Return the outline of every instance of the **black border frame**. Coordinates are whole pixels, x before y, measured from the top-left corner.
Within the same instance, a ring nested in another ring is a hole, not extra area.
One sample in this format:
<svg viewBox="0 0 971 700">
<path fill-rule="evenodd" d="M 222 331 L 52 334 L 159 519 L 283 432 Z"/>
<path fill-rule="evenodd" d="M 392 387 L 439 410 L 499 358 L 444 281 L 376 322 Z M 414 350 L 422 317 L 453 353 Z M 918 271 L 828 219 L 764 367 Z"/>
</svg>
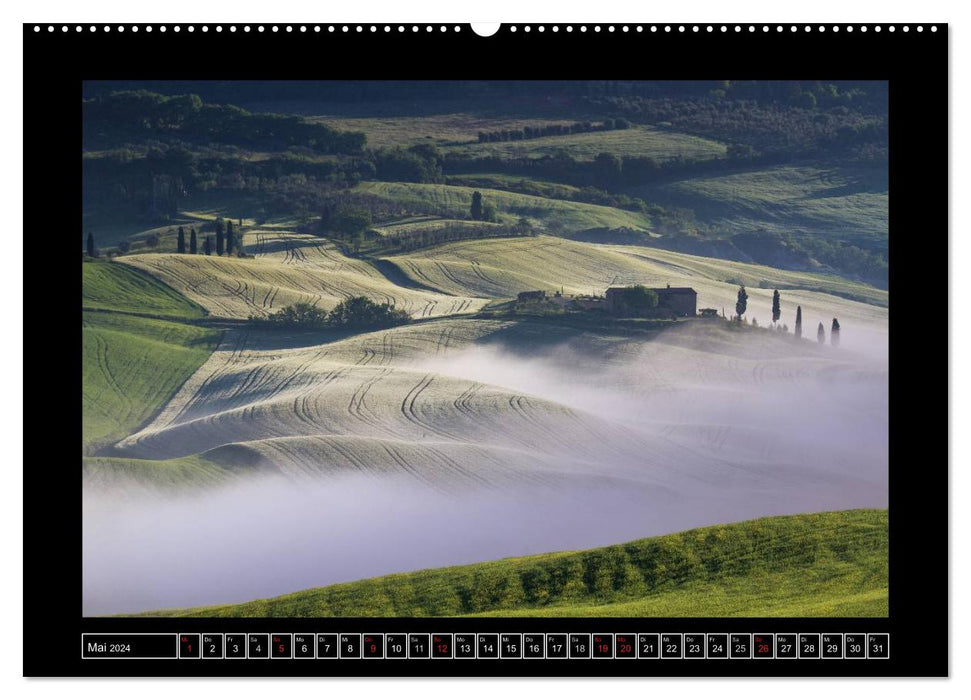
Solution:
<svg viewBox="0 0 971 700">
<path fill-rule="evenodd" d="M 891 337 L 890 617 L 885 619 L 809 618 L 406 619 L 402 618 L 272 619 L 138 619 L 81 617 L 80 480 L 51 478 L 48 473 L 77 463 L 77 441 L 49 439 L 42 458 L 24 454 L 24 674 L 30 676 L 798 676 L 945 676 L 949 671 L 948 458 L 944 401 L 931 387 L 946 387 L 945 332 L 933 333 L 921 293 L 895 293 Z M 24 24 L 24 212 L 43 212 L 42 227 L 53 231 L 80 231 L 80 98 L 82 80 L 321 79 L 710 79 L 883 79 L 890 83 L 891 287 L 904 289 L 927 280 L 916 271 L 941 267 L 947 244 L 931 246 L 925 232 L 940 236 L 948 228 L 948 26 L 879 25 L 826 25 L 783 25 L 784 30 L 714 25 L 636 25 L 571 25 L 551 25 L 519 25 L 516 33 L 506 25 L 492 38 L 479 37 L 467 26 L 400 31 L 353 24 L 320 27 L 268 23 L 262 32 L 200 24 L 134 32 L 87 25 L 52 25 Z M 78 648 L 81 632 L 280 632 L 318 632 L 832 632 L 890 632 L 890 660 L 427 660 L 82 661 Z M 58 326 L 25 308 L 25 376 L 42 378 L 66 398 L 80 395 L 80 364 L 65 360 L 80 342 L 79 308 L 63 304 Z M 80 286 L 76 255 L 52 246 L 44 250 L 46 276 L 60 287 L 50 299 L 76 299 Z M 25 439 L 49 420 L 50 410 L 28 391 L 25 395 Z M 394 56 L 377 77 L 352 57 L 363 52 Z M 80 425 L 80 403 L 68 398 L 58 412 L 61 425 Z M 25 293 L 37 276 L 27 243 L 24 264 Z"/>
</svg>

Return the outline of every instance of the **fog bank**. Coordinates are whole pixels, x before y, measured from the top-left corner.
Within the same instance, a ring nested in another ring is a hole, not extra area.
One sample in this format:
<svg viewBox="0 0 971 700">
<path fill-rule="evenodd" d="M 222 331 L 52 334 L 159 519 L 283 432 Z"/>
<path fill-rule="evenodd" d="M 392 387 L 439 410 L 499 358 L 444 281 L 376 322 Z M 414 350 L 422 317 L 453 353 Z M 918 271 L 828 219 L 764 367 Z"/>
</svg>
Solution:
<svg viewBox="0 0 971 700">
<path fill-rule="evenodd" d="M 770 515 L 887 505 L 887 372 L 879 351 L 866 355 L 819 349 L 796 355 L 786 344 L 743 344 L 729 354 L 679 337 L 678 342 L 621 343 L 590 348 L 580 341 L 539 350 L 502 346 L 476 346 L 412 366 L 538 397 L 621 427 L 632 440 L 595 463 L 574 465 L 542 486 L 525 482 L 515 490 L 480 486 L 442 492 L 404 474 L 381 476 L 348 474 L 324 480 L 289 480 L 265 475 L 218 490 L 167 498 L 99 493 L 86 493 L 84 508 L 84 614 L 95 615 L 238 602 L 377 575 L 558 550 L 598 546 L 695 527 Z"/>
</svg>

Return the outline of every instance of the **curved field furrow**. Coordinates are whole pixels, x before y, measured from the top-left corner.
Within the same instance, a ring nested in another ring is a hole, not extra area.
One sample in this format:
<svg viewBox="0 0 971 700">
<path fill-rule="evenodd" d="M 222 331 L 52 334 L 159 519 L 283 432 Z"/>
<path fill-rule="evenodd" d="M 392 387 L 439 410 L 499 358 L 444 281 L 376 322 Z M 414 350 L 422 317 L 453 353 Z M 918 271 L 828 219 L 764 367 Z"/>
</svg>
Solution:
<svg viewBox="0 0 971 700">
<path fill-rule="evenodd" d="M 273 310 L 301 302 L 316 305 L 326 310 L 351 297 L 365 296 L 377 302 L 392 305 L 417 317 L 427 317 L 447 313 L 455 301 L 465 302 L 468 309 L 479 309 L 489 300 L 479 297 L 463 297 L 459 299 L 449 295 L 397 286 L 366 262 L 345 258 L 334 247 L 309 237 L 281 233 L 276 240 L 261 234 L 257 236 L 258 257 L 241 258 L 199 255 L 151 254 L 123 256 L 121 262 L 146 271 L 206 309 L 213 317 L 245 319 L 251 316 L 265 317 Z M 321 254 L 307 255 L 307 247 Z"/>
<path fill-rule="evenodd" d="M 877 476 L 884 457 L 867 447 L 794 440 L 792 432 L 759 426 L 733 408 L 719 414 L 717 406 L 742 406 L 764 412 L 777 412 L 771 388 L 781 386 L 804 399 L 789 412 L 836 412 L 833 421 L 864 420 L 880 426 L 880 414 L 848 414 L 851 408 L 818 395 L 820 381 L 837 386 L 856 381 L 862 393 L 879 393 L 887 375 L 862 372 L 848 360 L 829 355 L 813 343 L 800 344 L 795 355 L 790 341 L 769 337 L 754 355 L 734 332 L 715 332 L 700 323 L 647 340 L 566 335 L 558 342 L 555 327 L 486 319 L 444 319 L 347 337 L 318 345 L 280 345 L 280 338 L 268 332 L 230 332 L 213 356 L 181 389 L 155 422 L 116 445 L 121 456 L 156 459 L 215 453 L 231 458 L 233 444 L 264 455 L 268 468 L 299 476 L 346 470 L 378 475 L 395 472 L 440 489 L 454 482 L 506 487 L 519 483 L 563 484 L 586 478 L 642 485 L 656 493 L 734 488 L 819 488 L 822 472 L 853 466 L 840 481 L 848 491 Z M 463 364 L 461 357 L 499 336 L 537 338 L 571 349 L 563 370 L 600 391 L 615 392 L 609 403 L 591 413 L 582 397 L 548 382 L 530 387 L 504 386 L 501 375 L 490 379 L 490 358 Z"/>
</svg>

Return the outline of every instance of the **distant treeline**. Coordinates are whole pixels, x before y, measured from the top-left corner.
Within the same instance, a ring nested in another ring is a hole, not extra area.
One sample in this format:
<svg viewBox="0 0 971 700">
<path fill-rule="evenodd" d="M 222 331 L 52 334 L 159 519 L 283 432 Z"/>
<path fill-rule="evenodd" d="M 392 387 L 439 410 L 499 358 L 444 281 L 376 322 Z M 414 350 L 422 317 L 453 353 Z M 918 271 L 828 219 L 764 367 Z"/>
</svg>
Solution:
<svg viewBox="0 0 971 700">
<path fill-rule="evenodd" d="M 544 137 L 566 135 L 629 128 L 630 123 L 627 119 L 621 118 L 614 119 L 609 118 L 596 125 L 588 121 L 569 124 L 551 124 L 540 126 L 526 126 L 520 129 L 511 129 L 492 131 L 487 132 L 483 131 L 478 132 L 478 141 L 482 143 L 527 140 Z"/>
<path fill-rule="evenodd" d="M 800 91 L 790 100 L 770 101 L 713 96 L 674 99 L 670 98 L 609 97 L 593 101 L 593 108 L 620 114 L 634 122 L 656 125 L 729 143 L 746 145 L 764 154 L 785 154 L 791 157 L 834 151 L 844 158 L 859 158 L 861 151 L 871 151 L 866 157 L 872 160 L 874 148 L 881 150 L 885 161 L 888 141 L 887 110 L 885 100 L 861 96 L 860 91 L 836 92 L 836 98 L 825 85 L 817 92 Z M 793 90 L 801 90 L 797 82 Z"/>
<path fill-rule="evenodd" d="M 600 153 L 592 160 L 572 158 L 566 149 L 553 155 L 538 157 L 522 157 L 512 158 L 496 156 L 476 157 L 459 154 L 446 154 L 443 163 L 443 172 L 448 175 L 499 173 L 561 183 L 578 187 L 591 187 L 608 192 L 616 192 L 631 187 L 691 176 L 731 172 L 761 165 L 772 165 L 786 162 L 791 159 L 782 155 L 757 154 L 752 149 L 730 149 L 726 158 L 690 158 L 678 157 L 665 160 L 658 160 L 649 156 L 621 156 L 607 152 Z"/>
<path fill-rule="evenodd" d="M 82 159 L 84 207 L 110 209 L 118 216 L 162 217 L 174 214 L 190 194 L 212 190 L 232 191 L 241 194 L 256 194 L 266 199 L 266 206 L 272 208 L 274 197 L 313 182 L 313 189 L 340 189 L 353 187 L 360 182 L 363 176 L 374 173 L 372 163 L 355 159 L 323 159 L 283 153 L 260 161 L 233 155 L 217 155 L 189 150 L 180 145 L 172 146 L 156 145 L 141 153 L 128 149 L 117 149 L 98 157 L 86 157 Z"/>
<path fill-rule="evenodd" d="M 606 206 L 643 213 L 647 213 L 650 207 L 643 199 L 620 193 L 612 193 L 592 186 L 576 187 L 549 182 L 526 179 L 491 178 L 487 176 L 461 175 L 447 176 L 446 183 L 450 185 L 504 190 L 534 196 Z"/>
<path fill-rule="evenodd" d="M 450 242 L 491 238 L 524 237 L 536 235 L 535 230 L 527 223 L 522 222 L 512 225 L 501 225 L 484 227 L 464 224 L 456 224 L 445 227 L 411 230 L 382 237 L 374 242 L 374 252 L 381 252 L 385 249 L 391 252 L 406 252 Z"/>
<path fill-rule="evenodd" d="M 193 144 L 223 143 L 269 150 L 285 149 L 291 146 L 303 146 L 318 153 L 337 154 L 361 153 L 367 144 L 364 133 L 338 131 L 322 124 L 309 122 L 299 117 L 269 114 L 254 114 L 234 105 L 204 103 L 197 94 L 168 96 L 142 90 L 116 92 L 83 101 L 83 135 L 86 148 L 95 148 L 99 143 L 116 144 L 123 138 L 173 138 Z"/>
<path fill-rule="evenodd" d="M 886 99 L 887 83 L 878 81 L 736 81 L 712 80 L 359 80 L 268 80 L 258 81 L 194 80 L 172 81 L 142 80 L 138 81 L 86 81 L 83 88 L 86 99 L 121 91 L 151 90 L 169 95 L 196 93 L 208 101 L 240 104 L 282 102 L 326 102 L 330 103 L 401 102 L 410 107 L 420 107 L 422 102 L 460 101 L 466 103 L 482 100 L 513 99 L 524 105 L 536 104 L 536 95 L 562 98 L 576 101 L 606 97 L 693 98 L 709 96 L 721 89 L 728 98 L 788 103 L 794 94 L 835 89 L 838 95 L 852 94 L 855 104 Z M 829 104 L 820 98 L 820 107 Z"/>
</svg>

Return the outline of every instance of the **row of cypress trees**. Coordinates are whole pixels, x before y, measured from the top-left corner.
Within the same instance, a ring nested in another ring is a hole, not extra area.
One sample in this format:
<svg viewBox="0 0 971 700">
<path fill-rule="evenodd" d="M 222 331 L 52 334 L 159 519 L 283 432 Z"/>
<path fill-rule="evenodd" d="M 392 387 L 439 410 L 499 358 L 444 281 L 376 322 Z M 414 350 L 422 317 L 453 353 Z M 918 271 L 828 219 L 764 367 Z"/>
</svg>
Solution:
<svg viewBox="0 0 971 700">
<path fill-rule="evenodd" d="M 745 287 L 741 285 L 738 291 L 736 305 L 736 314 L 739 320 L 746 310 L 748 297 Z M 772 322 L 776 324 L 781 316 L 781 300 L 779 292 L 776 288 L 773 293 L 772 310 Z M 831 343 L 834 347 L 838 347 L 840 343 L 840 325 L 838 319 L 834 317 L 832 321 L 830 336 Z M 798 339 L 802 337 L 802 315 L 801 306 L 797 306 L 794 336 Z M 825 343 L 825 327 L 821 321 L 817 329 L 817 341 L 821 344 Z"/>
<path fill-rule="evenodd" d="M 208 236 L 203 240 L 202 253 L 206 255 L 211 255 L 215 249 L 216 255 L 232 255 L 237 248 L 236 234 L 232 220 L 227 220 L 224 228 L 222 219 L 217 219 L 215 226 L 215 245 L 213 245 L 213 236 Z M 186 237 L 184 228 L 180 225 L 177 236 L 177 252 L 181 254 L 198 254 L 197 234 L 194 227 L 190 229 L 188 251 L 186 247 Z"/>
</svg>

